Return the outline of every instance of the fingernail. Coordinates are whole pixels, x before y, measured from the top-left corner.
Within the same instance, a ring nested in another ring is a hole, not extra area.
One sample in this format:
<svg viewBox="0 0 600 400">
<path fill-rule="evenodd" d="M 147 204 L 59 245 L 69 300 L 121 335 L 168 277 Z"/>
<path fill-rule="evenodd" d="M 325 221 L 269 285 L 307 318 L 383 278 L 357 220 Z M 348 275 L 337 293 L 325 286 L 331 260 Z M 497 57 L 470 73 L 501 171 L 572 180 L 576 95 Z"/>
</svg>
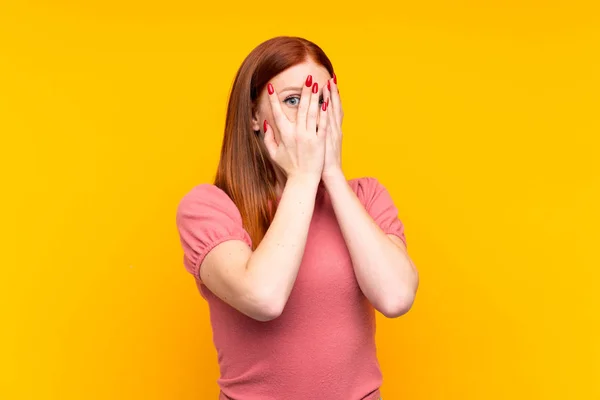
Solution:
<svg viewBox="0 0 600 400">
<path fill-rule="evenodd" d="M 267 130 L 267 122 L 268 121 L 264 120 L 263 127 L 264 132 L 268 131 Z"/>
<path fill-rule="evenodd" d="M 322 111 L 326 111 L 327 109 L 328 102 L 327 104 L 327 102 L 323 102 L 322 107 Z"/>
<path fill-rule="evenodd" d="M 334 72 L 333 77 L 334 83 L 337 84 L 337 77 L 335 73 Z"/>
<path fill-rule="evenodd" d="M 327 105 L 328 108 L 329 100 L 328 98 L 326 103 Z"/>
<path fill-rule="evenodd" d="M 331 90 L 331 87 L 329 79 L 327 82 L 327 86 L 328 90 Z"/>
<path fill-rule="evenodd" d="M 308 76 L 305 83 L 307 87 L 310 87 L 312 84 L 312 75 L 308 75 Z"/>
<path fill-rule="evenodd" d="M 270 95 L 274 93 L 274 89 L 271 83 L 269 83 L 268 86 L 268 92 Z"/>
<path fill-rule="evenodd" d="M 314 94 L 318 93 L 318 83 L 315 82 L 312 87 L 312 93 L 316 93 Z"/>
</svg>

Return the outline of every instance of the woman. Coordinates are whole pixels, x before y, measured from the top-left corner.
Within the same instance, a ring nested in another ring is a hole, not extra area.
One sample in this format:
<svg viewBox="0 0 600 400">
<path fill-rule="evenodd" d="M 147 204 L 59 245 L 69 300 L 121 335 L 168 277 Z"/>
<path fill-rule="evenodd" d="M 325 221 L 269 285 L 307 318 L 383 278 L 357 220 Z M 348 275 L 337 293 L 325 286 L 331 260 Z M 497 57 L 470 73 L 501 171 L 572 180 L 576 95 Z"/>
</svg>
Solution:
<svg viewBox="0 0 600 400">
<path fill-rule="evenodd" d="M 262 43 L 248 55 L 238 71 L 230 96 L 220 161 L 214 184 L 200 184 L 185 195 L 178 207 L 177 222 L 184 254 L 184 265 L 193 276 L 202 295 L 208 302 L 220 369 L 221 399 L 252 400 L 379 399 L 382 376 L 377 362 L 375 339 L 375 309 L 391 319 L 406 313 L 412 305 L 418 285 L 418 274 L 406 251 L 403 225 L 387 190 L 375 178 L 345 179 L 341 166 L 342 110 L 336 78 L 331 62 L 317 45 L 298 37 L 277 37 Z"/>
</svg>

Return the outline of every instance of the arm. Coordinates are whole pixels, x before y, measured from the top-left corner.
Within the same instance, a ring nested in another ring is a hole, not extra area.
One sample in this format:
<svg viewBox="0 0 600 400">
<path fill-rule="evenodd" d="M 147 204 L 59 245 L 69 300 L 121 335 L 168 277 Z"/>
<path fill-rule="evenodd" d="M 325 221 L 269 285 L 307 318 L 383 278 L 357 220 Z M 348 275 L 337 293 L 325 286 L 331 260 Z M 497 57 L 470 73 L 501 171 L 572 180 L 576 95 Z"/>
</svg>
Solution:
<svg viewBox="0 0 600 400">
<path fill-rule="evenodd" d="M 369 214 L 349 185 L 342 172 L 327 177 L 324 182 L 332 201 L 333 207 L 343 235 L 351 256 L 356 277 L 362 291 L 376 309 L 389 318 L 397 317 L 407 312 L 411 307 L 415 297 L 418 285 L 418 273 L 407 252 L 404 244 L 401 239 L 394 235 L 386 235 Z"/>
<path fill-rule="evenodd" d="M 293 287 L 303 255 L 310 223 L 314 208 L 318 180 L 307 178 L 289 178 L 286 184 L 273 221 L 261 242 L 253 253 L 244 241 L 234 240 L 223 242 L 208 253 L 201 266 L 200 275 L 203 282 L 216 296 L 246 315 L 260 321 L 267 321 L 276 318 L 281 314 Z"/>
<path fill-rule="evenodd" d="M 413 303 L 418 285 L 418 273 L 408 255 L 401 239 L 394 235 L 386 235 L 362 204 L 344 177 L 341 166 L 342 123 L 343 113 L 336 77 L 328 81 L 327 102 L 332 101 L 328 111 L 329 123 L 327 136 L 325 161 L 322 176 L 323 181 L 331 198 L 335 213 L 351 257 L 356 277 L 362 291 L 374 307 L 387 317 L 397 317 L 407 312 Z M 387 217 L 397 222 L 397 216 L 388 213 Z"/>
<path fill-rule="evenodd" d="M 250 252 L 243 242 L 226 244 L 210 253 L 200 271 L 202 280 L 209 289 L 228 304 L 254 319 L 265 321 L 278 317 L 283 311 L 293 287 L 303 256 L 308 232 L 314 209 L 317 188 L 321 179 L 325 150 L 325 134 L 327 127 L 326 105 L 320 107 L 318 85 L 307 78 L 306 83 L 303 87 L 296 120 L 292 123 L 282 111 L 278 93 L 270 82 L 267 87 L 268 102 L 280 137 L 279 144 L 275 139 L 275 130 L 264 120 L 264 142 L 272 160 L 285 171 L 287 178 L 283 193 L 274 218 L 263 239 L 254 252 Z"/>
</svg>

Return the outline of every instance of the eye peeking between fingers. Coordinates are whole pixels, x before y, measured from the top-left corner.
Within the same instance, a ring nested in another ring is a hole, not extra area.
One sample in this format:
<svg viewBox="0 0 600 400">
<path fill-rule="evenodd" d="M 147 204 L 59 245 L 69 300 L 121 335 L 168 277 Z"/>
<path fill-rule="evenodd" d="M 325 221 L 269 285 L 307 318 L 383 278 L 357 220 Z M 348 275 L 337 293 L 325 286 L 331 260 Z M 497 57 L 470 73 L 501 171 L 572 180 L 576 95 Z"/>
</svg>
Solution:
<svg viewBox="0 0 600 400">
<path fill-rule="evenodd" d="M 300 102 L 300 95 L 290 95 L 283 100 L 283 103 L 290 107 L 294 108 L 299 106 Z M 319 99 L 319 105 L 323 105 L 324 99 L 322 95 Z"/>
</svg>

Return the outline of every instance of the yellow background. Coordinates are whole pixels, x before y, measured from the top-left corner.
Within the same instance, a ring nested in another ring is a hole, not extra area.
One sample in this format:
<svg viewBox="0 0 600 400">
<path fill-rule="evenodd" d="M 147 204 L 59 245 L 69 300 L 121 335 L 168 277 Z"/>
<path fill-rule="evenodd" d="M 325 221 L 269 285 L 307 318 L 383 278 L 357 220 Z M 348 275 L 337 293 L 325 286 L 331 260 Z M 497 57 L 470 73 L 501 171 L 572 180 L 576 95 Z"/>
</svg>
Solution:
<svg viewBox="0 0 600 400">
<path fill-rule="evenodd" d="M 0 399 L 216 399 L 218 371 L 205 304 L 183 267 L 174 218 L 177 201 L 194 185 L 212 180 L 219 154 L 227 95 L 235 72 L 246 54 L 262 41 L 279 34 L 301 35 L 321 45 L 336 66 L 345 108 L 344 166 L 348 177 L 377 176 L 391 191 L 406 227 L 409 249 L 422 277 L 416 304 L 408 315 L 396 320 L 378 319 L 378 341 L 386 399 L 600 399 L 600 271 L 599 240 L 600 169 L 598 164 L 600 124 L 600 14 L 591 2 L 512 1 L 468 2 L 449 1 L 344 5 L 342 1 L 260 3 L 256 2 L 126 1 L 81 2 L 33 1 L 0 1 L 1 264 Z"/>
</svg>

